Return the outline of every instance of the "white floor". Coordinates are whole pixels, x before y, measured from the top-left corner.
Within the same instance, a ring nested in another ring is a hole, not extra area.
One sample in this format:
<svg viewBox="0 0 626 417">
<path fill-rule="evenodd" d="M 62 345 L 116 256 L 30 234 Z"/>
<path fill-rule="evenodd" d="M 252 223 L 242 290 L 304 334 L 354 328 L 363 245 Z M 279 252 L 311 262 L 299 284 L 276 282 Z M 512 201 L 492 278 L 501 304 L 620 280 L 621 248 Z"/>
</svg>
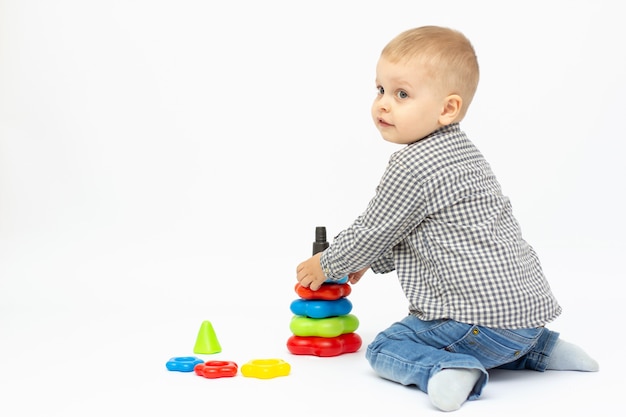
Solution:
<svg viewBox="0 0 626 417">
<path fill-rule="evenodd" d="M 154 260 L 152 265 L 139 258 L 132 262 L 113 255 L 109 263 L 82 255 L 70 262 L 70 254 L 47 257 L 35 252 L 32 257 L 16 256 L 2 267 L 22 284 L 3 287 L 0 321 L 0 416 L 25 416 L 186 415 L 219 412 L 226 415 L 249 415 L 278 411 L 300 416 L 389 415 L 438 415 L 423 392 L 378 378 L 370 369 L 364 357 L 364 346 L 380 329 L 403 315 L 404 303 L 393 276 L 369 277 L 353 287 L 351 297 L 364 345 L 360 351 L 331 358 L 291 355 L 286 349 L 291 313 L 288 306 L 295 297 L 293 276 L 268 281 L 249 281 L 237 291 L 236 273 L 202 266 L 200 259 Z M 557 409 L 563 415 L 586 415 L 602 410 L 603 415 L 617 415 L 625 388 L 624 368 L 619 360 L 622 335 L 608 336 L 609 325 L 581 301 L 577 290 L 561 294 L 567 311 L 551 326 L 569 340 L 581 344 L 601 362 L 600 373 L 554 372 L 493 372 L 480 400 L 466 403 L 457 415 L 525 415 Z M 191 355 L 202 320 L 211 320 L 223 352 L 212 355 L 194 355 L 205 360 L 230 360 L 240 366 L 253 359 L 282 358 L 292 366 L 289 376 L 263 380 L 241 376 L 209 380 L 192 373 L 169 372 L 164 365 L 171 357 Z M 618 299 L 604 299 L 602 317 L 617 316 Z M 125 279 L 112 280 L 110 289 L 104 283 L 107 275 L 123 273 L 132 270 Z M 197 288 L 188 285 L 195 268 L 197 274 L 206 274 L 206 285 L 196 278 Z M 77 273 L 77 264 L 82 275 L 67 279 Z"/>
</svg>

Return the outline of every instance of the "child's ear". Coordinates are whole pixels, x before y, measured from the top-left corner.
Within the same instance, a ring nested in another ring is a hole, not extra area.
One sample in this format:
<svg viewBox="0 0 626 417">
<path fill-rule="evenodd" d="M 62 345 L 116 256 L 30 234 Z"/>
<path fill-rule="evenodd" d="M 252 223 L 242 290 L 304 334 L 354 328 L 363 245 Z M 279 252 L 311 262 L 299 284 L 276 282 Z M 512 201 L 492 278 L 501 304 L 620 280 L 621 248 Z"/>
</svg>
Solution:
<svg viewBox="0 0 626 417">
<path fill-rule="evenodd" d="M 453 94 L 448 96 L 444 100 L 444 104 L 441 113 L 439 117 L 439 123 L 444 126 L 452 123 L 457 120 L 461 112 L 463 101 L 461 97 L 457 94 Z"/>
</svg>

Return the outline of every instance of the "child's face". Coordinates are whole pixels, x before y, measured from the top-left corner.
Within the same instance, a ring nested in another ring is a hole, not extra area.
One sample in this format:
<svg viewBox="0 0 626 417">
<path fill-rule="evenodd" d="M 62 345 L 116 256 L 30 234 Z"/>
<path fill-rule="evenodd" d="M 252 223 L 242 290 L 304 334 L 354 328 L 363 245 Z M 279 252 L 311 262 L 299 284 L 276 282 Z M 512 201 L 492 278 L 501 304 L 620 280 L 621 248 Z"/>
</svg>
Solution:
<svg viewBox="0 0 626 417">
<path fill-rule="evenodd" d="M 395 63 L 381 57 L 376 68 L 376 76 L 377 94 L 371 109 L 373 120 L 384 139 L 390 142 L 400 144 L 408 144 L 420 140 L 441 126 L 439 119 L 443 111 L 445 95 L 439 92 L 433 80 L 427 76 L 425 69 L 416 60 L 412 60 Z"/>
</svg>

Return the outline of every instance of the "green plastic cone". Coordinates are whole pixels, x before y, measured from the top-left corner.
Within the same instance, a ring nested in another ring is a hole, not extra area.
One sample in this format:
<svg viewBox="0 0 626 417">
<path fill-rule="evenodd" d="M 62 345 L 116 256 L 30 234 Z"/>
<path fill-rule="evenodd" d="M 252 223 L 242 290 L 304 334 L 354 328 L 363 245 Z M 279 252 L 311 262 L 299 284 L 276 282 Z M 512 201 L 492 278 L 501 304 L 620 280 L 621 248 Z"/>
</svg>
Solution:
<svg viewBox="0 0 626 417">
<path fill-rule="evenodd" d="M 221 347 L 214 330 L 212 325 L 210 321 L 203 321 L 197 336 L 196 342 L 194 348 L 194 353 L 199 354 L 212 354 L 221 352 Z"/>
</svg>

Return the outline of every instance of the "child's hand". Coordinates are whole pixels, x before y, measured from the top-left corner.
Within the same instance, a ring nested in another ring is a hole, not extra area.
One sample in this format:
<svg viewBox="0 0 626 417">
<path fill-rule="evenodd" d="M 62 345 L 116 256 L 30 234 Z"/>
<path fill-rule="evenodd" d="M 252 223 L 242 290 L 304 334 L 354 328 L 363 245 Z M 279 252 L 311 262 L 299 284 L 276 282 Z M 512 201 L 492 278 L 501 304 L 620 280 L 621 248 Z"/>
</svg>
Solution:
<svg viewBox="0 0 626 417">
<path fill-rule="evenodd" d="M 348 278 L 350 283 L 352 284 L 356 284 L 361 278 L 369 268 L 370 267 L 365 267 L 365 268 L 359 271 L 352 273 L 348 274 Z"/>
<path fill-rule="evenodd" d="M 297 268 L 297 279 L 301 286 L 309 288 L 314 291 L 318 290 L 326 280 L 323 270 L 321 266 L 320 259 L 322 252 L 319 252 L 307 260 L 299 264 Z"/>
</svg>

